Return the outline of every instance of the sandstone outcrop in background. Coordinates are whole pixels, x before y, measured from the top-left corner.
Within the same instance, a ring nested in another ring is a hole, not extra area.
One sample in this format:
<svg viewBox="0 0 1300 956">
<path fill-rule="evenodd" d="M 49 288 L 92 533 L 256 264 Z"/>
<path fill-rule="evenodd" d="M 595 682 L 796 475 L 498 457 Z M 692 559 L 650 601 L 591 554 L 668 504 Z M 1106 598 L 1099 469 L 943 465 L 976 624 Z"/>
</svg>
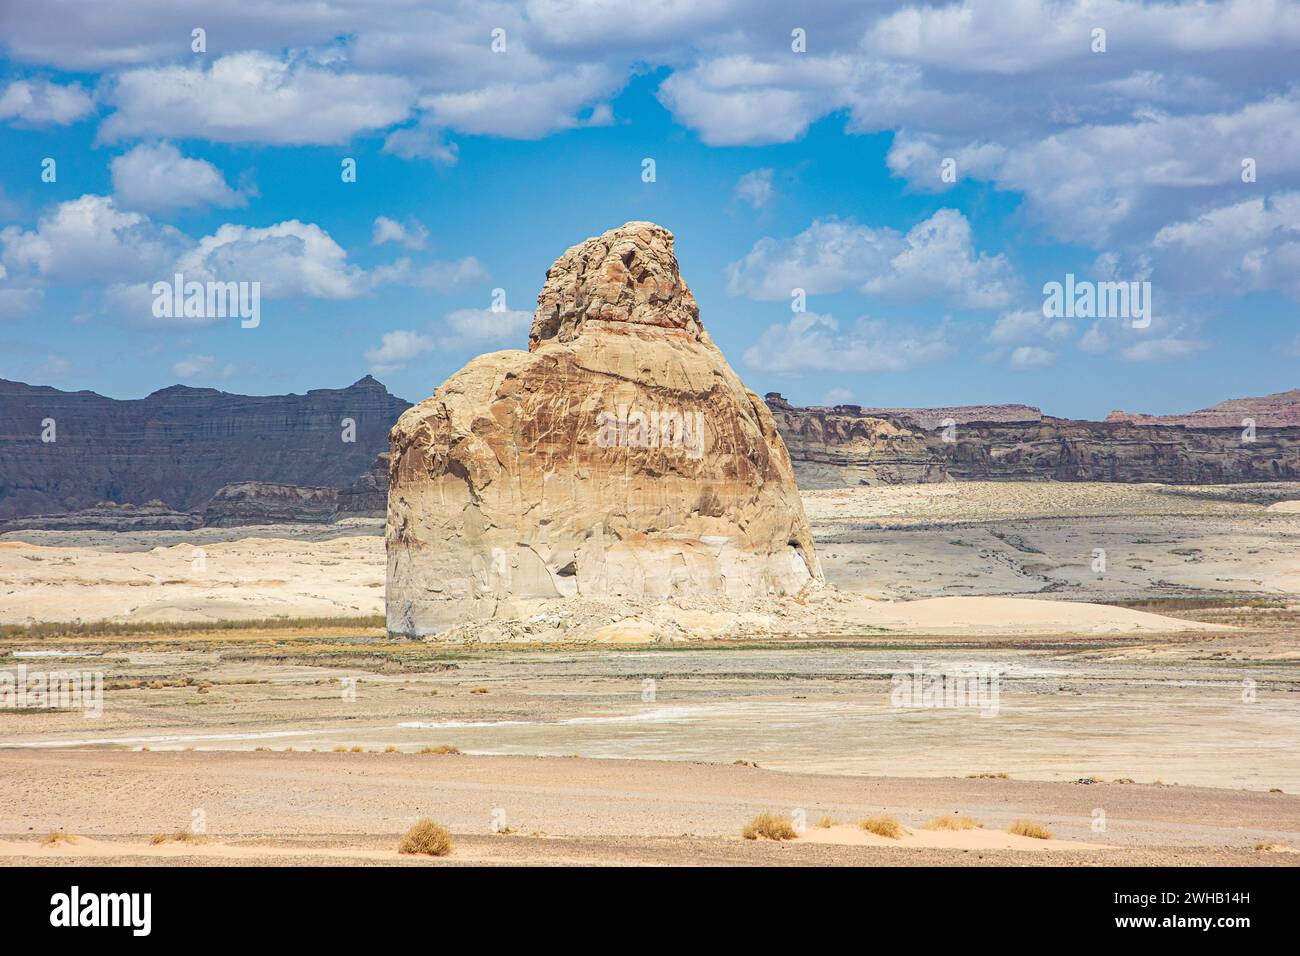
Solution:
<svg viewBox="0 0 1300 956">
<path fill-rule="evenodd" d="M 891 484 L 953 480 L 1033 480 L 1218 484 L 1300 480 L 1300 427 L 1271 427 L 1261 424 L 1277 415 L 1264 408 L 1251 442 L 1244 441 L 1239 417 L 1232 426 L 1206 427 L 1113 420 L 1102 422 L 1054 418 L 1022 406 L 984 406 L 944 409 L 865 410 L 855 406 L 798 408 L 774 392 L 766 398 L 787 444 L 801 489 L 818 489 L 867 484 Z M 1259 409 L 1265 399 L 1240 400 Z M 954 422 L 945 440 L 944 419 Z"/>
<path fill-rule="evenodd" d="M 1207 408 L 1183 415 L 1151 415 L 1118 411 L 1111 412 L 1105 422 L 1163 426 L 1186 426 L 1190 428 L 1242 428 L 1245 419 L 1253 420 L 1256 427 L 1281 428 L 1300 426 L 1300 388 L 1260 397 L 1231 399 Z"/>
<path fill-rule="evenodd" d="M 796 593 L 822 579 L 786 449 L 767 406 L 742 384 L 704 330 L 694 298 L 679 272 L 670 232 L 652 223 L 634 222 L 572 247 L 548 269 L 526 351 L 502 351 L 477 357 L 399 419 L 391 434 L 387 598 L 389 631 L 409 635 L 429 634 L 468 619 L 521 617 L 546 600 L 580 597 L 598 600 L 751 600 Z"/>
</svg>

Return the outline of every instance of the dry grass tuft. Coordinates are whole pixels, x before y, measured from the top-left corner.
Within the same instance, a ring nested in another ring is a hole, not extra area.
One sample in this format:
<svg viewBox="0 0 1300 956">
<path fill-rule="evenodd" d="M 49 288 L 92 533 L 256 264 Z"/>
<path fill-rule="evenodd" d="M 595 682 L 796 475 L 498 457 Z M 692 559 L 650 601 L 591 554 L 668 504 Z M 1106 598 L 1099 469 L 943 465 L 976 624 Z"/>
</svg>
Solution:
<svg viewBox="0 0 1300 956">
<path fill-rule="evenodd" d="M 1009 774 L 1004 772 L 983 772 L 968 774 L 966 779 L 1010 779 Z"/>
<path fill-rule="evenodd" d="M 459 755 L 462 753 L 459 748 L 453 745 L 444 744 L 436 747 L 426 747 L 421 749 L 416 753 L 423 754 L 446 755 Z"/>
<path fill-rule="evenodd" d="M 879 816 L 864 819 L 859 822 L 860 829 L 890 839 L 899 839 L 903 832 L 902 826 L 895 818 L 884 816 Z"/>
<path fill-rule="evenodd" d="M 982 824 L 972 818 L 955 815 L 937 817 L 925 824 L 924 829 L 935 831 L 957 831 L 982 828 Z"/>
<path fill-rule="evenodd" d="M 42 839 L 41 844 L 43 846 L 51 847 L 66 843 L 74 845 L 77 841 L 77 837 L 63 831 L 51 831 Z"/>
<path fill-rule="evenodd" d="M 761 837 L 777 841 L 794 839 L 797 835 L 790 817 L 765 812 L 757 815 L 742 829 L 742 837 L 748 840 L 755 840 Z"/>
<path fill-rule="evenodd" d="M 1124 785 L 1133 784 L 1136 782 L 1131 778 L 1116 778 L 1112 783 Z"/>
<path fill-rule="evenodd" d="M 471 689 L 470 693 L 480 695 L 489 693 L 488 688 L 484 687 L 476 687 Z"/>
<path fill-rule="evenodd" d="M 351 747 L 349 752 L 354 753 L 360 753 L 364 752 L 364 748 L 358 745 L 353 745 L 355 746 Z"/>
<path fill-rule="evenodd" d="M 384 749 L 383 753 L 395 753 L 400 752 L 398 748 L 394 746 L 389 746 Z"/>
<path fill-rule="evenodd" d="M 347 752 L 347 747 L 340 745 L 336 746 L 332 749 L 332 752 L 339 753 L 343 753 Z"/>
<path fill-rule="evenodd" d="M 1048 840 L 1052 838 L 1052 832 L 1046 827 L 1031 821 L 1017 820 L 1009 826 L 1007 832 L 1014 835 L 1018 835 L 1036 839 Z"/>
<path fill-rule="evenodd" d="M 760 769 L 757 763 L 753 761 L 744 759 L 738 759 L 733 762 L 734 767 L 735 766 L 751 767 L 749 768 Z"/>
<path fill-rule="evenodd" d="M 151 844 L 158 845 L 173 842 L 191 844 L 200 844 L 208 842 L 208 837 L 194 832 L 187 827 L 176 830 L 171 834 L 163 833 L 154 834 L 151 838 Z"/>
<path fill-rule="evenodd" d="M 450 831 L 428 818 L 422 818 L 403 835 L 398 846 L 398 853 L 437 856 L 446 856 L 453 850 L 453 844 Z"/>
<path fill-rule="evenodd" d="M 829 816 L 823 816 L 813 825 L 817 828 L 822 829 L 828 829 L 837 825 L 837 821 Z"/>
</svg>

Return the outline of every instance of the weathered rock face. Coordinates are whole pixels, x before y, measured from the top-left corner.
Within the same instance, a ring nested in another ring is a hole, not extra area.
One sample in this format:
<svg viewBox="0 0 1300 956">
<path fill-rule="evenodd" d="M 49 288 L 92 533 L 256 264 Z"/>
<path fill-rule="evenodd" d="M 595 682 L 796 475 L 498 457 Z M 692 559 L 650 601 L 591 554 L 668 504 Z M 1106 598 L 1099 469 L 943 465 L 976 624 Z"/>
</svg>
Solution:
<svg viewBox="0 0 1300 956">
<path fill-rule="evenodd" d="M 1243 482 L 1291 481 L 1300 479 L 1300 428 L 1259 429 L 1253 442 L 1243 444 L 1241 428 L 1205 429 L 1059 419 L 1045 416 L 1039 424 L 1026 426 L 972 424 L 956 430 L 955 441 L 945 444 L 936 438 L 930 440 L 950 476 L 960 480 L 992 479 L 1133 482 L 1156 482 L 1172 484 L 1227 484 Z"/>
<path fill-rule="evenodd" d="M 1242 429 L 1248 419 L 1258 427 L 1281 428 L 1300 426 L 1300 388 L 1288 391 L 1260 397 L 1231 399 L 1201 410 L 1182 415 L 1153 415 L 1114 411 L 1105 419 L 1109 423 L 1123 423 L 1162 426 L 1185 426 L 1189 428 L 1211 428 Z"/>
<path fill-rule="evenodd" d="M 335 520 L 339 499 L 339 489 L 324 487 L 312 487 L 266 482 L 240 482 L 224 486 L 215 493 L 203 511 L 203 525 L 209 527 L 228 527 L 280 523 L 327 523 Z"/>
<path fill-rule="evenodd" d="M 651 223 L 630 223 L 569 249 L 546 273 L 527 351 L 505 351 L 480 356 L 447 380 L 435 395 L 405 412 L 392 430 L 389 480 L 387 609 L 390 632 L 415 635 L 437 632 L 460 620 L 524 616 L 541 600 L 564 598 L 663 600 L 692 598 L 747 599 L 795 593 L 822 580 L 785 446 L 766 405 L 743 385 L 704 331 L 693 297 L 679 273 L 670 232 Z"/>
<path fill-rule="evenodd" d="M 338 491 L 338 505 L 336 517 L 340 518 L 353 517 L 375 517 L 382 518 L 386 517 L 389 467 L 390 453 L 385 451 L 378 455 L 368 471 L 363 474 L 347 487 Z"/>
<path fill-rule="evenodd" d="M 159 501 L 153 500 L 140 505 L 104 503 L 92 508 L 47 515 L 27 515 L 7 520 L 0 520 L 0 533 L 33 529 L 52 531 L 100 531 L 123 532 L 192 530 L 202 526 L 202 517 L 196 514 L 175 511 Z"/>
<path fill-rule="evenodd" d="M 946 480 L 1029 480 L 1150 482 L 1173 484 L 1222 484 L 1300 480 L 1300 427 L 1257 427 L 1252 442 L 1242 442 L 1242 427 L 1197 427 L 1116 420 L 1101 422 L 1053 418 L 1019 406 L 981 406 L 965 409 L 868 411 L 845 405 L 831 409 L 794 407 L 774 393 L 766 398 L 789 447 L 798 483 L 803 490 L 851 485 Z M 942 412 L 954 428 L 926 428 L 920 423 L 933 420 L 932 412 Z"/>
<path fill-rule="evenodd" d="M 831 408 L 797 408 L 777 393 L 769 393 L 765 399 L 789 451 L 799 487 L 805 489 L 833 488 L 849 485 L 919 483 L 941 481 L 947 477 L 943 462 L 937 458 L 919 429 L 905 422 L 865 414 L 855 406 L 839 406 Z"/>
</svg>

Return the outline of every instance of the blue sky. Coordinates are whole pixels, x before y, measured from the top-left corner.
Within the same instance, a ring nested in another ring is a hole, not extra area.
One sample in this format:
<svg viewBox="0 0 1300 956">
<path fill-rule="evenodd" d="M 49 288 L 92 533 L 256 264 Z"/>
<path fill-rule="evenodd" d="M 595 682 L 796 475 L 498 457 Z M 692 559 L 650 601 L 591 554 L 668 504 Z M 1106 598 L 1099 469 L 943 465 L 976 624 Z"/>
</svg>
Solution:
<svg viewBox="0 0 1300 956">
<path fill-rule="evenodd" d="M 779 391 L 796 402 L 907 406 L 1024 402 L 1065 417 L 1102 417 L 1113 408 L 1168 413 L 1300 386 L 1300 9 L 1294 4 L 1013 3 L 940 5 L 817 3 L 796 14 L 780 4 L 572 2 L 461 5 L 247 4 L 135 3 L 107 22 L 88 0 L 56 0 L 36 10 L 0 12 L 0 377 L 133 399 L 175 382 L 257 394 L 343 386 L 371 371 L 396 393 L 416 402 L 479 351 L 522 347 L 545 268 L 571 244 L 632 219 L 652 219 L 676 232 L 678 257 L 710 333 L 751 389 Z M 182 268 L 190 278 L 262 282 L 261 325 L 243 330 L 236 319 L 155 319 L 147 289 Z M 1120 319 L 1047 319 L 1042 313 L 1044 282 L 1083 279 L 1151 282 L 1154 319 L 1146 329 Z M 791 312 L 791 289 L 807 290 L 807 312 Z M 340 180 L 343 158 L 356 159 L 357 182 Z M 205 28 L 206 51 L 191 51 L 194 26 Z M 505 290 L 506 312 L 489 310 L 494 288 Z M 41 181 L 45 158 L 57 161 L 57 180 Z M 944 158 L 955 160 L 956 183 L 939 176 Z M 806 30 L 806 51 L 791 49 L 794 28 Z M 492 52 L 492 30 L 505 30 L 506 50 Z M 655 160 L 655 182 L 642 182 L 643 159 Z M 1256 180 L 1242 181 L 1244 158 L 1255 161 Z"/>
</svg>

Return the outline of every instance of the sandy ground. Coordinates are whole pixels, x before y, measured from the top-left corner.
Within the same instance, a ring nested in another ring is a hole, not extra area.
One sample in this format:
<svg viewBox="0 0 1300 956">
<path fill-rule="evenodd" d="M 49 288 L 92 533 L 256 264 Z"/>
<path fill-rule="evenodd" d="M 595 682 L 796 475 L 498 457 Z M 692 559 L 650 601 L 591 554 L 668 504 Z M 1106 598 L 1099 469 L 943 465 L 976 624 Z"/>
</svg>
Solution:
<svg viewBox="0 0 1300 956">
<path fill-rule="evenodd" d="M 242 620 L 293 617 L 369 616 L 383 613 L 385 565 L 383 539 L 369 534 L 314 541 L 276 537 L 248 537 L 235 541 L 180 543 L 137 551 L 122 551 L 99 547 L 33 544 L 22 540 L 0 540 L 0 623 L 43 621 L 108 620 L 145 622 Z"/>
<path fill-rule="evenodd" d="M 10 657 L 2 670 L 102 672 L 104 691 L 99 710 L 0 710 L 0 750 L 63 750 L 89 747 L 162 750 L 348 749 L 408 751 L 451 744 L 468 753 L 755 762 L 766 769 L 855 775 L 958 776 L 996 770 L 1020 779 L 1071 781 L 1085 777 L 1300 793 L 1300 673 L 1286 660 L 1260 660 L 1255 654 L 1270 645 L 1232 635 L 968 641 L 953 647 L 947 638 L 820 644 L 792 639 L 766 648 L 735 647 L 562 649 L 464 648 L 360 636 L 339 628 L 332 632 L 246 631 L 97 638 L 61 645 L 60 657 Z M 991 675 L 961 706 L 927 706 L 925 699 L 896 699 L 899 680 L 909 684 L 917 673 Z M 0 652 L 30 653 L 32 643 L 0 639 Z"/>
<path fill-rule="evenodd" d="M 413 862 L 394 853 L 398 835 L 417 818 L 431 815 L 457 836 L 450 863 L 879 864 L 1015 864 L 1124 865 L 1167 864 L 1294 865 L 1296 854 L 1254 848 L 1258 845 L 1287 849 L 1300 840 L 1300 796 L 1134 785 L 1042 783 L 1010 780 L 863 778 L 784 773 L 727 765 L 548 758 L 309 753 L 81 752 L 0 754 L 0 862 L 61 862 L 272 862 L 286 864 Z M 756 813 L 769 811 L 814 821 L 827 814 L 846 824 L 867 816 L 891 815 L 912 831 L 897 842 L 865 835 L 845 824 L 830 831 L 806 830 L 803 838 L 787 843 L 742 840 L 740 830 Z M 209 842 L 196 846 L 149 844 L 150 835 L 189 826 L 201 818 Z M 933 832 L 921 829 L 935 815 L 970 815 L 984 825 L 977 831 Z M 1052 840 L 1040 841 L 1004 833 L 1013 821 L 1027 816 L 1052 830 Z M 40 838 L 57 829 L 86 839 L 78 843 L 41 848 Z M 494 825 L 513 832 L 493 835 Z"/>
<path fill-rule="evenodd" d="M 961 483 L 804 492 L 803 498 L 827 579 L 842 589 L 886 599 L 909 599 L 945 595 L 1040 595 L 1054 599 L 1105 601 L 1156 595 L 1241 593 L 1284 595 L 1300 594 L 1300 565 L 1294 560 L 1300 540 L 1300 501 L 1275 503 L 1235 500 L 1233 496 L 1289 492 L 1286 485 L 1181 487 L 1095 483 Z M 1098 552 L 1104 552 L 1104 570 L 1097 570 Z"/>
<path fill-rule="evenodd" d="M 599 629 L 604 646 L 455 645 L 388 640 L 372 620 L 383 612 L 383 544 L 376 523 L 169 533 L 12 533 L 0 537 L 0 624 L 111 620 L 139 623 L 287 619 L 275 628 L 91 631 L 75 637 L 0 632 L 0 671 L 74 669 L 104 676 L 102 711 L 0 709 L 0 862 L 412 863 L 394 852 L 397 833 L 426 813 L 453 829 L 458 849 L 445 863 L 944 864 L 1295 864 L 1300 820 L 1300 693 L 1296 548 L 1300 513 L 1275 505 L 1284 489 L 974 483 L 808 492 L 804 498 L 830 587 L 802 601 L 726 614 L 708 606 L 622 609 Z M 900 676 L 974 669 L 1000 675 L 994 709 L 899 707 L 890 698 Z M 841 821 L 788 843 L 740 840 L 740 827 L 757 812 L 795 813 Z M 199 846 L 149 843 L 149 835 L 189 825 L 200 810 L 211 840 Z M 908 828 L 897 842 L 863 833 L 852 821 L 885 812 Z M 548 610 L 523 638 L 544 643 L 574 623 Z M 980 820 L 979 830 L 935 833 L 925 822 L 955 812 Z M 1049 826 L 1054 839 L 1036 842 L 1004 832 L 1020 816 Z M 84 839 L 44 849 L 38 837 L 61 828 Z M 292 625 L 291 618 L 359 618 L 359 624 Z M 467 755 L 443 758 L 414 751 L 452 743 Z M 1166 599 L 1220 597 L 1218 610 Z M 492 834 L 497 809 L 515 833 Z M 1150 611 L 1097 602 L 1147 600 Z M 979 772 L 1009 773 L 1013 779 L 965 779 Z"/>
<path fill-rule="evenodd" d="M 384 555 L 381 537 L 351 536 L 337 539 L 310 541 L 255 537 L 203 545 L 181 544 L 127 552 L 94 548 L 40 545 L 18 540 L 0 541 L 0 623 L 23 624 L 44 621 L 92 621 L 171 622 L 381 616 L 384 610 Z M 791 632 L 860 627 L 887 630 L 923 630 L 929 634 L 987 632 L 1032 634 L 1172 631 L 1204 629 L 1204 625 L 1122 608 L 978 597 L 947 597 L 917 602 L 880 602 L 849 591 L 836 595 L 831 588 L 813 608 L 789 600 L 778 617 L 756 604 L 748 620 L 733 613 L 715 613 L 702 608 L 648 607 L 641 612 L 676 622 L 683 637 L 750 629 Z M 656 640 L 657 630 L 638 626 L 645 619 L 623 604 L 609 614 L 624 621 L 588 629 L 593 640 L 641 643 Z M 539 603 L 539 616 L 568 613 L 572 602 L 552 602 L 556 610 Z M 578 630 L 568 621 L 557 635 L 572 639 Z"/>
</svg>

